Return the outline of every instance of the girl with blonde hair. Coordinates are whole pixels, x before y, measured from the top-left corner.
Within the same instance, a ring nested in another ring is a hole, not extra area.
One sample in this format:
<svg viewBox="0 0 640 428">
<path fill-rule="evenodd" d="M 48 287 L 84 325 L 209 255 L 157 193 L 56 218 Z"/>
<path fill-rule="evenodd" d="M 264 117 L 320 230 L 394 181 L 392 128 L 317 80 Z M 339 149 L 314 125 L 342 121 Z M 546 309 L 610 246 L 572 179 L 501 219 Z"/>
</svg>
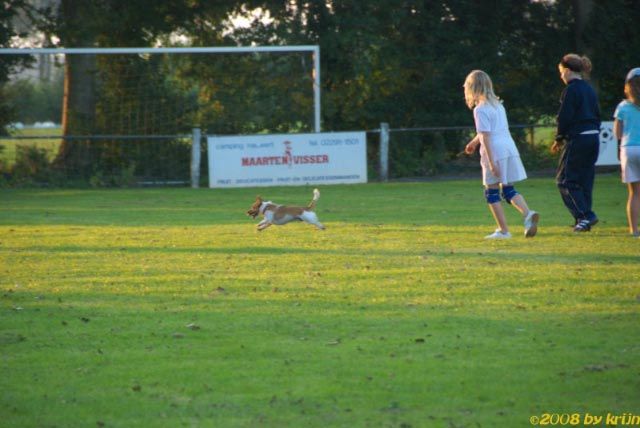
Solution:
<svg viewBox="0 0 640 428">
<path fill-rule="evenodd" d="M 515 190 L 513 183 L 524 180 L 527 176 L 518 151 L 510 132 L 506 112 L 499 97 L 494 93 L 492 82 L 488 74 L 480 70 L 473 70 L 466 78 L 464 85 L 464 92 L 466 104 L 473 112 L 476 130 L 476 136 L 465 146 L 465 153 L 472 154 L 479 147 L 485 198 L 498 227 L 495 232 L 485 237 L 487 239 L 506 239 L 511 237 L 503 208 L 501 204 L 502 199 L 514 207 L 522 214 L 524 221 L 524 237 L 532 237 L 536 235 L 539 218 L 539 214 L 529 208 L 523 196 Z"/>
<path fill-rule="evenodd" d="M 614 133 L 620 144 L 620 154 L 622 182 L 628 184 L 628 197 L 626 209 L 630 234 L 635 237 L 639 237 L 638 224 L 638 219 L 640 211 L 640 67 L 630 70 L 626 77 L 624 89 L 626 99 L 619 103 L 614 113 Z"/>
</svg>

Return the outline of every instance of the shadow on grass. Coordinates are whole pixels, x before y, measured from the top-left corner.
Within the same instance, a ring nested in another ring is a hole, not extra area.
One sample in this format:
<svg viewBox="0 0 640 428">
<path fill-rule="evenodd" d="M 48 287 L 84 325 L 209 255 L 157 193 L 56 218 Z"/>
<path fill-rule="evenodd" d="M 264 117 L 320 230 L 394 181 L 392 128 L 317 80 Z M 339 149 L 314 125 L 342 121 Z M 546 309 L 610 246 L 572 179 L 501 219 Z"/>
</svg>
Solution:
<svg viewBox="0 0 640 428">
<path fill-rule="evenodd" d="M 75 253 L 123 253 L 143 254 L 147 253 L 184 254 L 200 255 L 205 254 L 238 255 L 250 256 L 261 255 L 269 256 L 278 255 L 298 255 L 303 254 L 314 255 L 345 256 L 362 257 L 364 250 L 369 256 L 388 257 L 428 257 L 476 259 L 486 260 L 487 258 L 534 263 L 558 263 L 572 265 L 596 264 L 601 265 L 612 265 L 616 263 L 627 264 L 636 264 L 639 258 L 634 255 L 607 254 L 605 258 L 601 253 L 586 253 L 561 255 L 551 252 L 542 252 L 532 253 L 525 248 L 509 248 L 508 252 L 495 253 L 491 247 L 484 250 L 470 248 L 464 249 L 457 248 L 453 250 L 447 247 L 434 249 L 427 246 L 422 248 L 405 250 L 376 248 L 338 248 L 254 246 L 240 247 L 178 247 L 128 246 L 98 247 L 73 245 L 51 246 L 37 246 L 15 247 L 3 246 L 0 250 L 9 252 Z"/>
</svg>

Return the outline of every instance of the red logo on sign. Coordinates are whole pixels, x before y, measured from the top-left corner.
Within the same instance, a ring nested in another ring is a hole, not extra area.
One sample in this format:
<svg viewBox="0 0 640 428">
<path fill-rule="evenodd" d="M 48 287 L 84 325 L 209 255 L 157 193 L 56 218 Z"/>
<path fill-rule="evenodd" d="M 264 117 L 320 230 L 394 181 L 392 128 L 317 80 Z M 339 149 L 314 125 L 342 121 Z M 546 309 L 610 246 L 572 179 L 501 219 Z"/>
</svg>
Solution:
<svg viewBox="0 0 640 428">
<path fill-rule="evenodd" d="M 292 150 L 292 143 L 289 141 L 284 141 L 285 148 L 283 156 L 244 157 L 241 160 L 242 166 L 259 166 L 282 165 L 287 165 L 291 168 L 295 164 L 323 164 L 329 162 L 329 156 L 326 154 L 312 155 L 304 155 L 294 156 Z"/>
<path fill-rule="evenodd" d="M 288 164 L 290 169 L 292 167 L 293 161 L 293 157 L 291 143 L 290 141 L 284 141 L 285 149 L 285 153 L 284 158 Z"/>
</svg>

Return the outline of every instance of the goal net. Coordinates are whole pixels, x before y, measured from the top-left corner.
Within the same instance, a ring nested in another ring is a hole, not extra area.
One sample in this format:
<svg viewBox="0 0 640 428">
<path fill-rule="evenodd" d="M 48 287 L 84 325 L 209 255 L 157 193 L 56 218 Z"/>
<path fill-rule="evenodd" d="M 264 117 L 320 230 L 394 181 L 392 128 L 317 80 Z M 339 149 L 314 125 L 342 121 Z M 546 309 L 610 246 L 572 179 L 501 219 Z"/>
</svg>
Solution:
<svg viewBox="0 0 640 428">
<path fill-rule="evenodd" d="M 2 124 L 5 135 L 0 143 L 5 148 L 0 154 L 5 166 L 17 160 L 27 147 L 45 150 L 48 161 L 67 177 L 94 178 L 97 184 L 118 184 L 112 178 L 143 181 L 188 181 L 189 173 L 191 131 L 200 127 L 205 133 L 223 135 L 319 131 L 319 54 L 317 46 L 277 46 L 271 47 L 204 48 L 37 49 L 3 49 L 1 59 L 7 55 L 31 56 L 30 66 L 16 69 L 1 89 L 9 113 Z"/>
</svg>

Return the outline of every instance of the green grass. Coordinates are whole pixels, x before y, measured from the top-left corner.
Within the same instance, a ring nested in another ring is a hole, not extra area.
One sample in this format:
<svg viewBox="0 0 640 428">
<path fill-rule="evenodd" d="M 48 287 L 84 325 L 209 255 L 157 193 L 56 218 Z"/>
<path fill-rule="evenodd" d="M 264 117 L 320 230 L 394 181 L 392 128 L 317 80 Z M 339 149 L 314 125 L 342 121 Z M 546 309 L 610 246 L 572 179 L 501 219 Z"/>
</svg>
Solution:
<svg viewBox="0 0 640 428">
<path fill-rule="evenodd" d="M 556 127 L 542 127 L 534 129 L 534 144 L 549 147 L 553 141 L 556 134 Z"/>
<path fill-rule="evenodd" d="M 80 190 L 0 190 L 0 427 L 164 427 L 187 426 L 238 427 L 527 427 L 531 416 L 546 413 L 593 415 L 639 413 L 640 365 L 640 241 L 627 236 L 624 209 L 626 191 L 615 175 L 597 177 L 595 207 L 602 221 L 591 233 L 575 236 L 569 227 L 570 220 L 551 179 L 531 179 L 518 186 L 532 206 L 543 214 L 537 238 L 523 238 L 521 222 L 513 209 L 508 212 L 514 239 L 502 242 L 485 242 L 482 236 L 494 230 L 478 181 L 323 186 L 317 213 L 328 229 L 321 232 L 306 224 L 290 224 L 256 233 L 253 221 L 243 215 L 257 193 L 281 203 L 306 204 L 312 188 Z"/>
<path fill-rule="evenodd" d="M 20 146 L 25 147 L 37 147 L 46 150 L 50 160 L 54 158 L 58 150 L 61 139 L 35 138 L 28 138 L 26 139 L 4 139 L 0 140 L 0 162 L 4 161 L 9 165 L 13 165 L 16 160 L 16 148 Z M 21 130 L 15 130 L 11 132 L 11 136 L 30 137 L 37 137 L 56 136 L 61 135 L 61 128 L 26 128 Z"/>
</svg>

